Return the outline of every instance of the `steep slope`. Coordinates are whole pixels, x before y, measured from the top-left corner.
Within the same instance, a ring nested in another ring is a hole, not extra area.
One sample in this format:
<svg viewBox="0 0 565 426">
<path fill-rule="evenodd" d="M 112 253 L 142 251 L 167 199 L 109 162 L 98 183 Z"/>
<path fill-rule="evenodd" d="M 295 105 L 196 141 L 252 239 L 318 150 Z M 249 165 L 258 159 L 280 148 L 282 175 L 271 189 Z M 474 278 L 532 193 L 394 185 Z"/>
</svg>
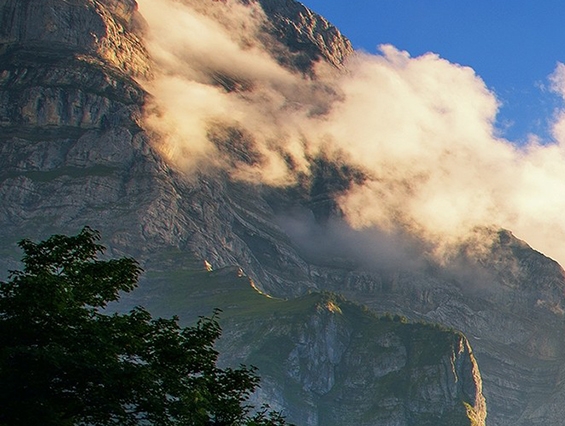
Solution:
<svg viewBox="0 0 565 426">
<path fill-rule="evenodd" d="M 284 242 L 286 238 L 270 220 L 271 210 L 254 187 L 239 188 L 224 176 L 207 176 L 188 181 L 170 167 L 153 148 L 148 135 L 141 128 L 142 109 L 147 95 L 136 80 L 150 76 L 151 65 L 140 38 L 144 26 L 133 1 L 93 1 L 50 2 L 3 0 L 0 4 L 0 19 L 3 24 L 0 35 L 0 124 L 1 128 L 0 195 L 4 201 L 0 207 L 3 241 L 4 265 L 12 265 L 17 257 L 15 243 L 23 235 L 43 237 L 55 232 L 66 231 L 74 232 L 87 223 L 111 237 L 110 248 L 119 253 L 127 252 L 146 260 L 162 249 L 182 250 L 182 257 L 207 259 L 217 265 L 246 264 L 257 281 L 276 288 L 280 278 L 263 266 L 253 255 L 245 239 L 263 224 L 278 240 L 290 259 L 281 261 L 303 263 Z M 334 49 L 325 48 L 327 58 L 336 58 L 351 47 L 340 37 Z M 311 28 L 309 34 L 320 25 L 325 28 L 328 23 L 299 6 L 299 14 L 307 13 Z M 290 26 L 289 13 L 296 13 L 297 4 L 291 2 L 281 13 L 271 13 Z M 239 200 L 239 190 L 245 192 L 257 213 L 251 218 L 246 218 L 245 200 Z M 292 38 L 298 46 L 310 39 L 299 31 Z M 310 51 L 317 52 L 314 44 L 308 44 Z M 290 59 L 300 56 L 299 52 L 289 54 Z M 289 281 L 283 281 L 279 287 L 288 287 Z"/>
<path fill-rule="evenodd" d="M 489 407 L 488 424 L 498 425 L 517 424 L 559 424 L 558 417 L 563 415 L 562 406 L 556 403 L 564 389 L 560 380 L 564 357 L 562 315 L 563 297 L 563 271 L 559 265 L 535 251 L 505 231 L 499 233 L 499 240 L 482 259 L 465 259 L 448 270 L 429 267 L 428 271 L 355 270 L 351 271 L 324 267 L 317 271 L 321 285 L 364 303 L 379 312 L 389 311 L 402 313 L 410 318 L 437 322 L 463 331 L 470 339 L 482 371 L 485 393 Z"/>
<path fill-rule="evenodd" d="M 229 239 L 231 210 L 226 201 L 226 182 L 222 179 L 187 182 L 169 167 L 154 150 L 148 136 L 141 128 L 141 112 L 147 95 L 135 79 L 149 77 L 151 65 L 140 38 L 143 22 L 136 10 L 136 2 L 124 1 L 4 1 L 0 2 L 1 31 L 0 36 L 0 95 L 1 157 L 0 161 L 2 236 L 3 266 L 13 264 L 17 239 L 24 235 L 43 237 L 54 232 L 74 232 L 88 223 L 110 237 L 110 248 L 119 253 L 127 252 L 144 260 L 164 248 L 183 249 L 186 257 L 213 249 L 221 238 Z M 232 251 L 244 251 L 237 242 L 217 255 L 207 253 L 210 258 L 222 257 L 228 263 L 237 263 Z M 226 213 L 215 205 L 228 205 Z"/>
<path fill-rule="evenodd" d="M 128 174 L 140 165 L 138 159 L 144 156 L 146 142 L 140 133 L 138 118 L 145 94 L 132 76 L 145 74 L 149 71 L 147 57 L 139 39 L 126 29 L 133 21 L 134 3 L 104 2 L 63 2 L 3 1 L 0 5 L 1 32 L 0 117 L 2 141 L 1 188 L 4 244 L 11 242 L 27 227 L 36 235 L 43 235 L 61 227 L 80 226 L 91 217 L 101 215 L 114 216 L 120 209 L 116 201 L 121 198 L 124 202 L 121 209 L 127 216 L 135 213 L 125 194 L 142 182 L 131 182 L 127 189 Z"/>
<path fill-rule="evenodd" d="M 220 316 L 223 332 L 219 347 L 223 363 L 228 365 L 251 364 L 257 366 L 262 379 L 261 387 L 252 399 L 258 405 L 267 400 L 275 408 L 284 412 L 288 420 L 298 425 L 447 425 L 484 425 L 486 410 L 478 367 L 466 338 L 458 332 L 429 324 L 407 322 L 404 317 L 388 315 L 380 317 L 336 295 L 315 293 L 289 300 L 268 298 L 256 292 L 240 269 L 231 267 L 219 270 L 195 272 L 191 274 L 153 273 L 151 278 L 163 283 L 158 296 L 146 301 L 153 311 L 164 313 L 174 310 L 185 321 L 191 322 L 199 315 L 209 314 L 215 306 L 224 309 Z"/>
<path fill-rule="evenodd" d="M 231 180 L 227 173 L 186 177 L 163 159 L 141 119 L 148 96 L 139 82 L 151 76 L 153 67 L 143 44 L 144 24 L 132 0 L 0 0 L 0 224 L 0 270 L 2 274 L 17 261 L 16 240 L 22 237 L 41 238 L 56 232 L 73 233 L 86 224 L 102 231 L 113 254 L 131 254 L 142 261 L 148 273 L 139 292 L 128 303 L 142 303 L 167 316 L 192 306 L 197 314 L 209 314 L 208 305 L 201 311 L 191 300 L 216 300 L 190 280 L 205 259 L 216 268 L 240 265 L 258 288 L 278 297 L 300 297 L 312 290 L 331 290 L 367 305 L 377 312 L 394 312 L 412 319 L 438 322 L 464 332 L 469 338 L 484 376 L 484 390 L 489 408 L 488 425 L 530 424 L 559 425 L 565 413 L 560 401 L 565 391 L 560 379 L 565 359 L 562 335 L 565 279 L 560 267 L 506 232 L 500 232 L 489 251 L 479 256 L 470 249 L 447 265 L 402 256 L 393 259 L 369 246 L 392 244 L 383 234 L 354 250 L 342 250 L 345 239 L 324 237 L 313 250 L 307 239 L 320 233 L 335 233 L 334 223 L 340 223 L 335 197 L 364 177 L 361 171 L 333 163 L 328 158 L 311 158 L 310 176 L 296 185 L 282 189 Z M 293 0 L 242 2 L 261 5 L 267 17 L 261 42 L 281 65 L 304 74 L 311 73 L 316 61 L 324 61 L 338 69 L 352 50 L 349 42 L 329 23 Z M 434 384 L 427 390 L 416 387 L 414 392 L 440 404 L 434 415 L 462 401 L 478 401 L 477 381 L 465 381 L 476 390 L 465 390 L 453 377 L 464 377 L 472 364 L 468 343 L 457 334 L 433 334 L 449 341 L 435 357 L 429 378 Z M 356 360 L 353 352 L 344 351 L 334 378 L 343 387 L 320 394 L 306 374 L 289 375 L 295 385 L 309 390 L 311 419 L 321 418 L 318 409 L 333 401 L 356 405 L 340 392 L 360 385 L 340 374 L 342 368 L 357 375 L 361 363 L 380 369 L 388 362 L 373 355 L 388 344 L 383 334 L 377 334 L 371 346 L 362 344 L 369 331 L 363 328 L 360 339 L 347 341 L 362 357 Z M 322 307 L 321 312 L 302 311 L 302 327 L 289 321 L 266 337 L 264 343 L 289 331 L 309 338 L 314 349 L 316 332 L 337 327 L 351 337 L 356 333 L 352 317 L 380 329 L 383 323 L 355 310 L 341 317 Z M 387 322 L 396 351 L 425 350 L 406 336 L 422 331 L 416 326 L 405 328 Z M 397 424 L 410 424 L 412 414 L 424 415 L 424 409 L 393 399 L 385 399 Z M 248 156 L 240 133 L 227 133 L 225 154 L 237 163 Z M 309 356 L 288 350 L 286 361 L 314 363 L 318 354 L 313 348 Z M 216 75 L 215 84 L 229 91 L 239 90 L 235 81 Z M 359 422 L 377 418 L 383 406 L 357 413 Z M 406 362 L 403 378 L 425 372 Z M 262 330 L 260 323 L 245 318 L 252 336 Z M 347 414 L 323 409 L 338 423 Z M 455 359 L 467 372 L 448 373 Z M 297 213 L 303 225 L 302 238 L 293 226 Z M 274 380 L 266 388 L 272 395 L 282 392 Z M 274 378 L 286 373 L 273 370 L 268 373 Z M 341 223 L 336 229 L 354 233 Z M 245 353 L 253 361 L 260 352 Z"/>
</svg>

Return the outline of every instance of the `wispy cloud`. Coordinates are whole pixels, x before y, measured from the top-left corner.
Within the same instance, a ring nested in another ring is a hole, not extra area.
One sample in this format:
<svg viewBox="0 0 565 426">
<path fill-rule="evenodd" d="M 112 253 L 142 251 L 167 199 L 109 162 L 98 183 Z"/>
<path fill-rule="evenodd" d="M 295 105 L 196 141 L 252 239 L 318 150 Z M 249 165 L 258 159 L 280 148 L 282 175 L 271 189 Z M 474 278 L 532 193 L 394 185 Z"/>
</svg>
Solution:
<svg viewBox="0 0 565 426">
<path fill-rule="evenodd" d="M 313 77 L 282 67 L 265 48 L 277 42 L 265 34 L 266 18 L 255 1 L 245 5 L 234 0 L 204 2 L 195 0 L 139 0 L 140 6 L 149 26 L 148 44 L 158 69 L 154 80 L 146 84 L 154 99 L 146 124 L 161 136 L 163 152 L 185 172 L 224 170 L 236 178 L 276 185 L 292 185 L 299 174 L 309 174 L 309 160 L 322 152 L 328 158 L 345 162 L 364 171 L 367 178 L 339 196 L 338 203 L 353 228 L 375 227 L 393 233 L 401 229 L 431 243 L 439 254 L 468 237 L 478 227 L 506 227 L 544 253 L 565 264 L 565 157 L 565 112 L 557 112 L 554 118 L 553 140 L 541 145 L 534 137 L 529 145 L 520 147 L 498 137 L 494 125 L 499 102 L 472 69 L 449 62 L 431 53 L 415 58 L 390 46 L 382 46 L 380 55 L 355 53 L 341 71 L 319 64 Z M 551 79 L 552 88 L 565 96 L 565 66 L 559 64 Z M 226 154 L 222 144 L 228 141 L 240 141 L 240 155 Z"/>
</svg>

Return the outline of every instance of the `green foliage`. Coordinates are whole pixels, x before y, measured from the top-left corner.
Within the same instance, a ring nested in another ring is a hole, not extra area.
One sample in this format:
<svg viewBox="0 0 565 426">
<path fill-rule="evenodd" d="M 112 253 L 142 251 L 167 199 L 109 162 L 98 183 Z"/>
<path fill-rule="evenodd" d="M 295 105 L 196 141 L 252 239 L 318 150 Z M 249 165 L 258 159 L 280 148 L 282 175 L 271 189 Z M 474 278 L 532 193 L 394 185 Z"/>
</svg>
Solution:
<svg viewBox="0 0 565 426">
<path fill-rule="evenodd" d="M 282 426 L 286 424 L 283 418 L 264 407 L 253 415 L 246 401 L 259 383 L 254 367 L 241 366 L 236 369 L 221 369 L 216 366 L 218 354 L 213 345 L 222 332 L 217 320 L 218 310 L 210 318 L 202 317 L 194 327 L 180 327 L 177 317 L 153 319 L 145 309 L 137 308 L 126 314 L 108 314 L 103 311 L 108 303 L 117 301 L 121 292 L 128 292 L 135 289 L 141 270 L 135 259 L 98 260 L 104 249 L 99 243 L 99 233 L 85 227 L 77 236 L 56 235 L 40 243 L 24 240 L 18 244 L 24 250 L 23 271 L 12 271 L 8 281 L 0 284 L 0 426 L 39 425 L 47 426 L 86 425 L 217 425 Z"/>
</svg>

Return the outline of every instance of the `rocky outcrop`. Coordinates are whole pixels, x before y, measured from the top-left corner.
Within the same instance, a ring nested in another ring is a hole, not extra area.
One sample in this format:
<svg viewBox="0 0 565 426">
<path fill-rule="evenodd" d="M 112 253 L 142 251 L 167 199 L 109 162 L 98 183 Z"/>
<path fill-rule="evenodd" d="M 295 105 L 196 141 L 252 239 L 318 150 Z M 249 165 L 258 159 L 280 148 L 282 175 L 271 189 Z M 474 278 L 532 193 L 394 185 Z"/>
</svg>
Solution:
<svg viewBox="0 0 565 426">
<path fill-rule="evenodd" d="M 222 355 L 221 362 L 225 365 L 251 364 L 257 366 L 262 379 L 260 388 L 252 399 L 256 406 L 268 400 L 272 407 L 283 412 L 291 423 L 303 426 L 394 425 L 485 425 L 486 408 L 478 366 L 465 336 L 452 330 L 421 323 L 408 323 L 405 318 L 389 315 L 380 317 L 333 294 L 312 294 L 287 301 L 259 297 L 249 286 L 248 278 L 229 270 L 200 273 L 195 279 L 199 289 L 198 300 L 190 300 L 185 307 L 188 317 L 194 317 L 192 306 L 206 307 L 221 306 L 224 310 L 221 315 L 223 334 L 218 347 Z"/>
<path fill-rule="evenodd" d="M 80 134 L 80 130 L 100 129 L 112 122 L 131 127 L 137 124 L 134 116 L 143 102 L 144 92 L 133 78 L 149 74 L 149 62 L 141 42 L 136 34 L 127 28 L 134 19 L 135 3 L 130 2 L 30 1 L 5 0 L 0 6 L 0 109 L 0 127 L 3 139 L 10 135 L 37 138 L 53 129 L 58 136 L 64 136 L 66 131 L 73 135 Z"/>
<path fill-rule="evenodd" d="M 67 1 L 51 0 L 40 1 L 30 0 L 3 0 L 0 6 L 0 52 L 16 51 L 20 50 L 29 53 L 38 53 L 42 56 L 36 59 L 68 57 L 73 54 L 83 60 L 104 65 L 105 70 L 112 67 L 130 76 L 141 76 L 149 74 L 149 65 L 143 44 L 134 30 L 140 20 L 136 13 L 137 4 L 132 0 L 71 0 Z"/>
<path fill-rule="evenodd" d="M 496 233 L 491 250 L 480 255 L 465 253 L 449 267 L 439 268 L 429 265 L 428 270 L 371 270 L 359 268 L 348 271 L 324 266 L 312 269 L 314 277 L 321 287 L 331 289 L 367 305 L 378 312 L 397 312 L 414 320 L 422 320 L 440 323 L 464 332 L 471 342 L 483 376 L 484 392 L 489 408 L 488 425 L 502 425 L 559 424 L 558 418 L 565 414 L 562 408 L 555 404 L 555 398 L 563 394 L 563 386 L 559 379 L 565 352 L 563 341 L 563 315 L 561 309 L 565 284 L 562 268 L 555 262 L 532 249 L 506 231 Z"/>
<path fill-rule="evenodd" d="M 339 30 L 324 18 L 314 13 L 297 1 L 291 0 L 257 0 L 270 19 L 271 25 L 268 29 L 270 33 L 276 36 L 289 51 L 298 55 L 291 61 L 296 69 L 308 70 L 316 60 L 322 59 L 339 68 L 348 56 L 352 53 L 353 49 L 349 40 L 342 35 Z"/>
</svg>

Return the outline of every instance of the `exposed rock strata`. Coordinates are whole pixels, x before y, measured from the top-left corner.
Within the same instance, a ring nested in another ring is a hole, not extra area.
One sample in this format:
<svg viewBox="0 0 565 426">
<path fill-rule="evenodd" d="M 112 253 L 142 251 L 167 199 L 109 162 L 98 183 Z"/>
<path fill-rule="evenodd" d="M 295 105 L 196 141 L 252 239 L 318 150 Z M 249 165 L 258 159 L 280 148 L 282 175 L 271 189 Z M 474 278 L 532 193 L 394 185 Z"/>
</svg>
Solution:
<svg viewBox="0 0 565 426">
<path fill-rule="evenodd" d="M 291 0 L 255 0 L 259 2 L 272 23 L 270 30 L 290 51 L 300 54 L 294 61 L 294 66 L 303 69 L 307 69 L 320 58 L 337 67 L 341 66 L 345 60 L 353 51 L 351 44 L 334 26 L 321 16 L 314 13 L 297 1 Z"/>
<path fill-rule="evenodd" d="M 307 426 L 410 425 L 484 425 L 486 409 L 478 367 L 467 341 L 460 333 L 427 324 L 410 324 L 400 317 L 378 317 L 369 311 L 332 294 L 313 294 L 285 301 L 258 297 L 248 286 L 247 278 L 228 269 L 200 274 L 197 300 L 189 300 L 188 315 L 195 315 L 191 306 L 225 306 L 221 316 L 224 332 L 219 344 L 223 364 L 250 363 L 258 367 L 262 378 L 261 387 L 254 397 L 254 402 L 270 401 L 277 410 L 282 410 L 294 424 Z"/>
<path fill-rule="evenodd" d="M 554 402 L 564 391 L 560 380 L 565 352 L 563 336 L 563 316 L 561 309 L 565 284 L 562 267 L 533 250 L 504 230 L 489 253 L 481 258 L 469 258 L 462 260 L 450 270 L 432 269 L 426 271 L 348 270 L 327 267 L 311 268 L 312 276 L 321 287 L 337 291 L 380 312 L 398 312 L 411 318 L 441 323 L 462 331 L 468 336 L 472 344 L 483 375 L 484 391 L 489 408 L 488 425 L 528 424 L 560 424 L 558 418 L 565 414 Z"/>
</svg>

